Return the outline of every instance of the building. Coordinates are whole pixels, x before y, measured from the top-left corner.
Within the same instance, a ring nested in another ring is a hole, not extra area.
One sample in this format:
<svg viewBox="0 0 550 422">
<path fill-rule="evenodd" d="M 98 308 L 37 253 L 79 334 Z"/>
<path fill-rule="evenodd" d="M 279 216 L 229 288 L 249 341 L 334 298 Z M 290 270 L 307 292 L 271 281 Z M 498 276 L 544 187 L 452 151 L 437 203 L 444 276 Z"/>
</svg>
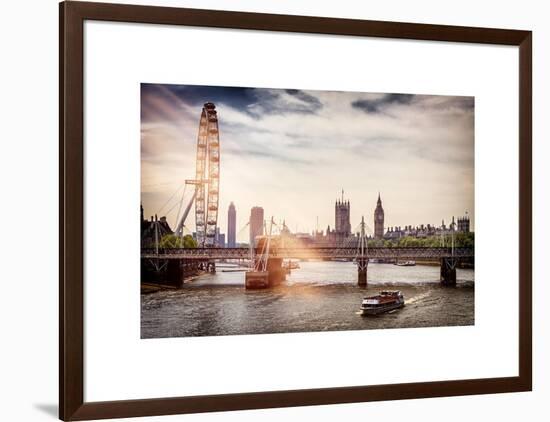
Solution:
<svg viewBox="0 0 550 422">
<path fill-rule="evenodd" d="M 335 232 L 343 237 L 347 237 L 351 234 L 350 213 L 350 202 L 344 200 L 344 192 L 342 189 L 342 199 L 335 202 Z"/>
<path fill-rule="evenodd" d="M 420 239 L 424 239 L 434 236 L 439 237 L 443 246 L 447 245 L 448 239 L 453 233 L 460 232 L 468 233 L 470 231 L 469 222 L 469 217 L 459 217 L 455 222 L 455 217 L 453 216 L 450 224 L 446 225 L 443 219 L 440 226 L 429 224 L 423 224 L 415 226 L 410 225 L 404 226 L 395 226 L 387 228 L 383 236 L 383 240 L 397 241 L 403 237 L 412 237 Z"/>
<path fill-rule="evenodd" d="M 233 202 L 231 202 L 228 209 L 228 218 L 227 241 L 227 247 L 232 248 L 236 247 L 236 210 Z"/>
<path fill-rule="evenodd" d="M 225 234 L 221 233 L 219 227 L 217 227 L 216 230 L 214 242 L 214 246 L 224 248 L 225 246 Z"/>
<path fill-rule="evenodd" d="M 249 222 L 249 232 L 250 234 L 249 239 L 250 245 L 256 245 L 255 240 L 257 236 L 263 235 L 264 231 L 263 229 L 264 225 L 264 211 L 262 207 L 256 207 L 252 207 Z"/>
<path fill-rule="evenodd" d="M 374 238 L 377 240 L 386 240 L 396 242 L 405 237 L 412 237 L 420 239 L 428 238 L 433 236 L 437 236 L 441 238 L 443 243 L 445 243 L 445 237 L 450 235 L 454 232 L 462 232 L 466 233 L 470 232 L 470 221 L 469 216 L 460 217 L 455 221 L 454 215 L 448 227 L 442 219 L 440 226 L 429 224 L 422 224 L 415 226 L 411 225 L 401 226 L 391 226 L 384 229 L 384 210 L 382 206 L 382 202 L 379 194 L 376 208 L 374 212 Z"/>
<path fill-rule="evenodd" d="M 460 232 L 470 232 L 470 221 L 469 216 L 466 216 L 462 217 L 458 217 L 457 222 L 457 231 Z"/>
<path fill-rule="evenodd" d="M 380 193 L 379 193 L 376 207 L 374 213 L 374 235 L 375 239 L 382 239 L 384 236 L 384 211 L 382 206 L 382 202 L 380 197 Z"/>
<path fill-rule="evenodd" d="M 150 217 L 150 221 L 144 218 L 144 213 L 143 206 L 140 205 L 141 225 L 141 248 L 154 248 L 161 240 L 163 236 L 174 234 L 167 221 L 165 216 L 158 218 L 157 215 Z"/>
<path fill-rule="evenodd" d="M 330 224 L 327 228 L 325 236 L 323 236 L 322 231 L 315 234 L 316 243 L 326 246 L 331 246 L 340 245 L 348 241 L 351 235 L 350 210 L 350 201 L 344 199 L 344 191 L 342 190 L 342 198 L 335 201 L 335 226 L 331 231 Z"/>
</svg>

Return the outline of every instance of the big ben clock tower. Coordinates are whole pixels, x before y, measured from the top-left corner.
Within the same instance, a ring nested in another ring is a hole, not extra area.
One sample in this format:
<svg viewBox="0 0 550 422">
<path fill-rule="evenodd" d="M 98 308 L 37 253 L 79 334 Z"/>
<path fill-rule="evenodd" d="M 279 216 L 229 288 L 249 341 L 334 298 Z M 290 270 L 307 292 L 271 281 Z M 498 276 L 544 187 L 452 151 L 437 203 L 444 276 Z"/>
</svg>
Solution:
<svg viewBox="0 0 550 422">
<path fill-rule="evenodd" d="M 381 201 L 380 194 L 379 192 L 377 204 L 376 208 L 374 212 L 374 231 L 375 239 L 382 239 L 384 234 L 384 211 L 382 207 L 382 203 Z"/>
</svg>

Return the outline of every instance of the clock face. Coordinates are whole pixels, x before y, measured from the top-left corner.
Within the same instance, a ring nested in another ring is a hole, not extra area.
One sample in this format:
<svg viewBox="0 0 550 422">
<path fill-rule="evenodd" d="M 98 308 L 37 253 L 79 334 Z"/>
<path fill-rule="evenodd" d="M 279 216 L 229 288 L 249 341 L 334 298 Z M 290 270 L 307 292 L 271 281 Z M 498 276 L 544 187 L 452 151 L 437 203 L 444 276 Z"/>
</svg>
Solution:
<svg viewBox="0 0 550 422">
<path fill-rule="evenodd" d="M 378 220 L 381 221 L 383 220 L 383 217 L 380 213 L 378 216 Z"/>
</svg>

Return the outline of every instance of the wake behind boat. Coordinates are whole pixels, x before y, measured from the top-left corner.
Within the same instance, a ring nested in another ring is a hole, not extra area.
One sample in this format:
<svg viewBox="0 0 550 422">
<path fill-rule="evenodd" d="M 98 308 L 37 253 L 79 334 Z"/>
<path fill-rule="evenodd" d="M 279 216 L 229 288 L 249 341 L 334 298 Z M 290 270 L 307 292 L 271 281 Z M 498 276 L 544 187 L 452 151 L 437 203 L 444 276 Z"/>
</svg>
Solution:
<svg viewBox="0 0 550 422">
<path fill-rule="evenodd" d="M 405 303 L 403 295 L 400 291 L 381 291 L 379 295 L 366 297 L 363 300 L 361 306 L 361 315 L 376 315 L 403 307 Z"/>
</svg>

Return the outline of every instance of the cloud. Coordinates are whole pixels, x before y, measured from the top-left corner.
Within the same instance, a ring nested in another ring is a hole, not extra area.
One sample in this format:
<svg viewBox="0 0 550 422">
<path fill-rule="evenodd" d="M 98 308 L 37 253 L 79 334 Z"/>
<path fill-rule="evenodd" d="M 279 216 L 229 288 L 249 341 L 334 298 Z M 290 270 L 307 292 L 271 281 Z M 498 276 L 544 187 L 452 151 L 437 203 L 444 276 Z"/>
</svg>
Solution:
<svg viewBox="0 0 550 422">
<path fill-rule="evenodd" d="M 321 102 L 318 98 L 313 95 L 301 90 L 292 89 L 288 89 L 284 91 L 289 95 L 290 95 L 300 100 L 303 106 L 304 107 L 299 110 L 313 113 L 321 109 L 323 106 Z"/>
<path fill-rule="evenodd" d="M 141 134 L 142 148 L 142 183 L 148 186 L 192 178 L 195 171 L 196 140 L 200 115 L 203 104 L 208 101 L 215 102 L 219 117 L 221 153 L 220 210 L 234 200 L 238 208 L 238 227 L 243 226 L 249 210 L 254 204 L 264 206 L 267 215 L 286 217 L 289 224 L 312 228 L 317 216 L 321 227 L 334 223 L 333 209 L 330 205 L 343 187 L 352 202 L 352 224 L 363 215 L 371 215 L 376 201 L 378 190 L 382 190 L 389 225 L 437 223 L 467 209 L 473 217 L 474 155 L 474 97 L 271 89 L 182 85 L 142 84 Z M 166 201 L 170 191 L 163 195 L 148 195 L 143 199 L 147 215 L 155 212 L 162 198 Z M 224 231 L 225 217 L 221 215 L 220 223 Z"/>
<path fill-rule="evenodd" d="M 322 108 L 322 103 L 313 95 L 301 90 L 291 89 L 283 90 L 260 89 L 240 87 L 225 87 L 188 85 L 148 84 L 143 83 L 141 87 L 142 99 L 142 122 L 157 119 L 165 119 L 172 120 L 177 117 L 173 112 L 186 108 L 185 105 L 193 107 L 201 107 L 205 102 L 210 101 L 220 105 L 230 106 L 242 112 L 255 119 L 261 119 L 266 115 L 286 115 L 295 113 L 302 114 L 314 114 Z"/>
<path fill-rule="evenodd" d="M 352 101 L 351 104 L 353 108 L 372 114 L 379 113 L 384 113 L 390 115 L 408 108 L 439 113 L 446 112 L 463 113 L 461 112 L 473 111 L 474 105 L 474 97 L 420 95 L 404 94 L 382 94 L 384 95 L 368 96 Z"/>
<path fill-rule="evenodd" d="M 364 111 L 368 113 L 376 113 L 383 112 L 388 106 L 396 104 L 408 104 L 413 101 L 414 95 L 408 94 L 387 94 L 383 96 L 378 98 L 367 98 L 356 100 L 351 103 L 352 107 Z"/>
<path fill-rule="evenodd" d="M 277 161 L 284 163 L 288 163 L 306 165 L 313 165 L 314 163 L 306 158 L 302 158 L 288 154 L 284 154 L 279 151 L 267 149 L 249 148 L 240 148 L 226 147 L 224 150 L 224 155 L 236 156 L 237 157 L 247 156 L 257 158 L 265 158 L 268 162 Z"/>
</svg>

